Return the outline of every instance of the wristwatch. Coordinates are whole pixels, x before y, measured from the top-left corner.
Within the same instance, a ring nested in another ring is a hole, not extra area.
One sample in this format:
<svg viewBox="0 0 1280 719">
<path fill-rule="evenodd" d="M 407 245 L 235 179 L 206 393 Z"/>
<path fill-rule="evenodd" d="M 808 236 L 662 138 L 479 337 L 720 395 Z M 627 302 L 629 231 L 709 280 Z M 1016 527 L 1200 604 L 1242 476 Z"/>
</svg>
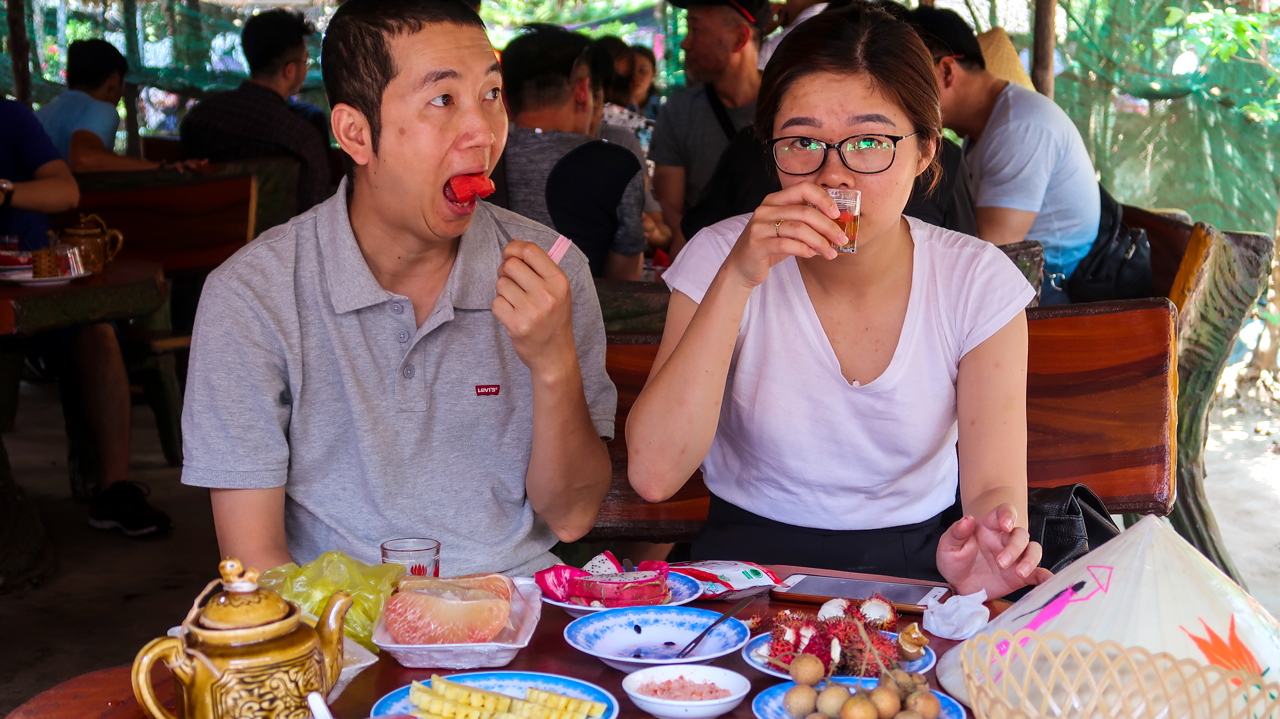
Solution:
<svg viewBox="0 0 1280 719">
<path fill-rule="evenodd" d="M 3 193 L 3 202 L 2 206 L 5 208 L 10 208 L 15 187 L 12 181 L 5 179 L 0 179 L 0 193 Z"/>
</svg>

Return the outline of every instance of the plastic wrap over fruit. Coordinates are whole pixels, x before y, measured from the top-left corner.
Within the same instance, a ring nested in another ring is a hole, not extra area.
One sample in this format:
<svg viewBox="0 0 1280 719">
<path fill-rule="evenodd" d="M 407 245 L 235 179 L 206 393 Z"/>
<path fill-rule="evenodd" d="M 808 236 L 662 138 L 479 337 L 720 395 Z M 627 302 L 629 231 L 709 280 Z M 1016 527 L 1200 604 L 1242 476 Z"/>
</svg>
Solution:
<svg viewBox="0 0 1280 719">
<path fill-rule="evenodd" d="M 275 591 L 287 600 L 297 603 L 304 612 L 319 616 L 330 596 L 336 591 L 344 591 L 352 597 L 353 603 L 345 618 L 344 629 L 346 635 L 372 651 L 379 652 L 371 640 L 374 625 L 381 614 L 386 601 L 405 572 L 405 567 L 395 564 L 367 565 L 338 551 L 329 551 L 302 567 L 291 563 L 264 572 L 258 583 L 261 587 Z"/>
</svg>

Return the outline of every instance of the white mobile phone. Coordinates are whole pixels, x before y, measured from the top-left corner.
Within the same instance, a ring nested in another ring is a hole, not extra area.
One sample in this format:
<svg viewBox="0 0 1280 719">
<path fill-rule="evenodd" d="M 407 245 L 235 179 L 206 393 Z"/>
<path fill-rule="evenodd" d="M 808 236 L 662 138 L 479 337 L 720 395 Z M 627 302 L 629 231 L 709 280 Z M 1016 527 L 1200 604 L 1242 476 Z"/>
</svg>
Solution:
<svg viewBox="0 0 1280 719">
<path fill-rule="evenodd" d="M 912 581 L 868 580 L 801 574 L 792 574 L 783 581 L 782 585 L 772 591 L 778 600 L 805 603 L 823 603 L 833 598 L 866 599 L 878 592 L 889 600 L 901 612 L 922 613 L 927 602 L 931 600 L 941 601 L 951 590 L 947 585 Z"/>
</svg>

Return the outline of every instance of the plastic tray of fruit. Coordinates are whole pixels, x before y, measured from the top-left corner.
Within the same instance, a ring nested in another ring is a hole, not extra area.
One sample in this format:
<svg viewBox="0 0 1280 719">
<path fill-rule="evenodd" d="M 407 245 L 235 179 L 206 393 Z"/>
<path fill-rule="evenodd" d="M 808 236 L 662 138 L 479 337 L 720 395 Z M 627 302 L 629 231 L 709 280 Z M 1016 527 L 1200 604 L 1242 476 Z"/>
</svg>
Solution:
<svg viewBox="0 0 1280 719">
<path fill-rule="evenodd" d="M 527 646 L 540 618 L 541 608 L 541 591 L 531 578 L 514 578 L 515 590 L 511 602 L 510 624 L 504 628 L 489 642 L 475 643 L 413 645 L 398 644 L 392 637 L 381 616 L 375 624 L 372 638 L 375 645 L 387 652 L 403 666 L 410 668 L 471 669 L 502 667 L 511 662 L 520 650 Z"/>
</svg>

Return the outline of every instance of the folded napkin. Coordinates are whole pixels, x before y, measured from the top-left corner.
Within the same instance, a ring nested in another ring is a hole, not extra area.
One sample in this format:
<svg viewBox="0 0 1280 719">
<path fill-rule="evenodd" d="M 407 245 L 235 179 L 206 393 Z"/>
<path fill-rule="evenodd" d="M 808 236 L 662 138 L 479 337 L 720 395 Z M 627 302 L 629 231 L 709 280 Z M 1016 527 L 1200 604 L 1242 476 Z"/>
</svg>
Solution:
<svg viewBox="0 0 1280 719">
<path fill-rule="evenodd" d="M 973 594 L 965 595 L 953 595 L 945 603 L 940 603 L 935 599 L 929 599 L 926 604 L 923 621 L 925 631 L 939 637 L 954 640 L 965 640 L 975 635 L 989 620 L 991 614 L 984 604 L 988 596 L 984 589 Z"/>
</svg>

